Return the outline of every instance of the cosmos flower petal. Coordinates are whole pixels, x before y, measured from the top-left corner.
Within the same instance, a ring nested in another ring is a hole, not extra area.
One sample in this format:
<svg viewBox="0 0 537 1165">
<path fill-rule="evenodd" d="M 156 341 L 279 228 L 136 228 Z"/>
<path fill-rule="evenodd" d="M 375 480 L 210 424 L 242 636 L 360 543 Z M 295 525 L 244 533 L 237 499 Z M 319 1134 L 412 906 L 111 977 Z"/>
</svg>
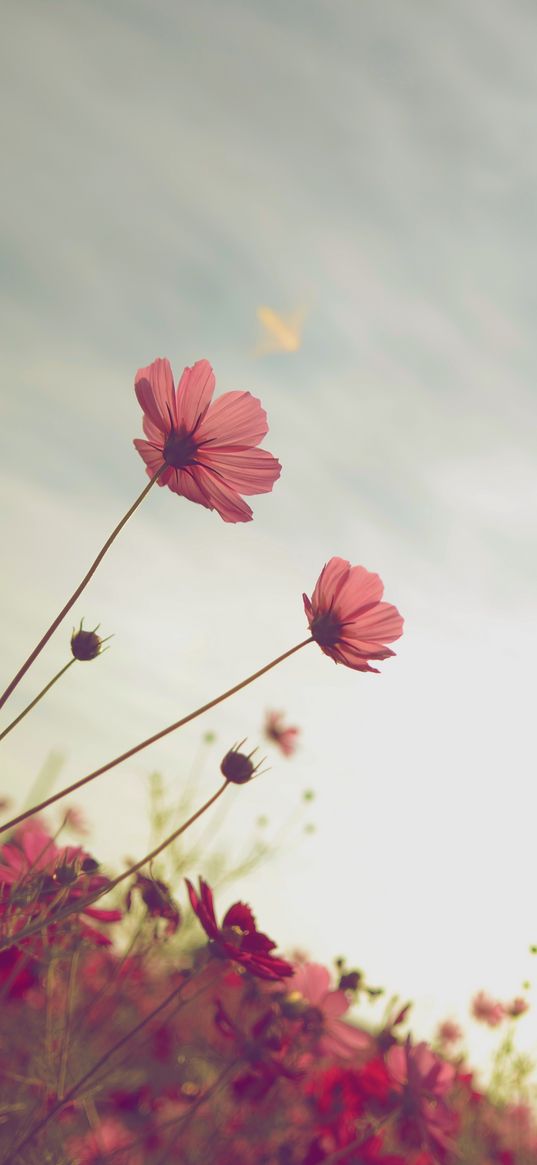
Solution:
<svg viewBox="0 0 537 1165">
<path fill-rule="evenodd" d="M 195 467 L 188 467 L 184 469 L 168 469 L 169 479 L 167 483 L 172 491 L 208 509 L 213 509 L 214 507 L 201 489 L 196 478 L 196 471 Z"/>
<path fill-rule="evenodd" d="M 323 965 L 314 963 L 301 963 L 296 968 L 292 980 L 288 985 L 290 991 L 297 991 L 313 1005 L 317 1006 L 327 995 L 330 989 L 330 973 Z M 346 1009 L 348 1004 L 343 996 Z"/>
<path fill-rule="evenodd" d="M 192 472 L 198 486 L 204 496 L 209 507 L 216 509 L 224 521 L 232 523 L 250 521 L 253 516 L 250 506 L 221 478 L 212 470 L 204 466 L 196 465 L 192 467 Z"/>
<path fill-rule="evenodd" d="M 311 601 L 314 607 L 322 607 L 328 609 L 335 601 L 348 576 L 350 569 L 350 563 L 338 557 L 334 557 L 323 567 L 313 593 Z"/>
<path fill-rule="evenodd" d="M 176 423 L 174 382 L 172 370 L 168 360 L 159 358 L 150 365 L 138 371 L 135 378 L 135 393 L 144 412 L 162 434 L 169 430 L 170 418 L 170 411 L 172 419 Z"/>
<path fill-rule="evenodd" d="M 344 635 L 349 638 L 369 642 L 377 642 L 380 646 L 385 642 L 392 642 L 402 635 L 404 621 L 397 608 L 388 603 L 380 602 L 365 613 L 357 616 L 354 621 L 348 627 L 345 620 Z"/>
<path fill-rule="evenodd" d="M 150 419 L 148 415 L 144 415 L 143 422 L 143 427 L 145 435 L 149 443 L 160 448 L 162 445 L 163 432 Z"/>
<path fill-rule="evenodd" d="M 223 926 L 237 926 L 242 930 L 247 932 L 256 930 L 256 923 L 255 918 L 251 909 L 247 904 L 241 902 L 237 902 L 226 913 L 223 920 Z"/>
<path fill-rule="evenodd" d="M 265 411 L 259 400 L 246 391 L 234 391 L 223 394 L 216 400 L 207 413 L 199 427 L 197 435 L 200 442 L 211 442 L 218 446 L 226 445 L 241 446 L 256 446 L 268 432 L 268 425 Z"/>
<path fill-rule="evenodd" d="M 368 656 L 355 649 L 352 644 L 341 640 L 335 648 L 326 648 L 326 655 L 330 655 L 335 662 L 345 664 L 346 668 L 351 668 L 355 671 L 373 671 L 379 674 L 379 668 L 370 668 L 368 661 Z M 390 650 L 389 655 L 394 655 Z M 373 657 L 369 655 L 369 659 Z"/>
<path fill-rule="evenodd" d="M 198 463 L 213 470 L 226 480 L 227 484 L 238 493 L 249 495 L 270 492 L 274 483 L 281 474 L 281 464 L 268 452 L 258 448 L 208 447 L 202 446 L 198 453 Z"/>
<path fill-rule="evenodd" d="M 177 426 L 183 426 L 188 433 L 192 433 L 198 427 L 209 407 L 215 388 L 215 379 L 212 367 L 207 360 L 202 359 L 190 367 L 185 368 L 182 375 L 177 388 Z"/>
<path fill-rule="evenodd" d="M 361 610 L 368 607 L 372 604 L 378 604 L 382 598 L 384 587 L 378 574 L 368 571 L 362 566 L 350 567 L 347 575 L 338 588 L 334 603 L 334 608 L 337 612 L 340 608 L 345 611 L 345 619 L 351 619 L 357 617 Z"/>
</svg>

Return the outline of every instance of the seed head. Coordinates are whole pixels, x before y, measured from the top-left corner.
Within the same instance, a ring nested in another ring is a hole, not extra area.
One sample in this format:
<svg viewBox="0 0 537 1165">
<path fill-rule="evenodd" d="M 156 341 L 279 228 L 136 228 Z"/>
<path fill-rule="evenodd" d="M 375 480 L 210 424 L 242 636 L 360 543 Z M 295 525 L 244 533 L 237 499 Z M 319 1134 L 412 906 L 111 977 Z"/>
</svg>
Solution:
<svg viewBox="0 0 537 1165">
<path fill-rule="evenodd" d="M 257 748 L 247 755 L 239 751 L 245 741 L 245 739 L 238 744 L 234 745 L 223 758 L 220 768 L 222 773 L 228 782 L 234 783 L 242 785 L 250 781 L 263 763 L 265 758 L 261 759 L 256 765 L 252 759 L 257 751 Z"/>
<path fill-rule="evenodd" d="M 73 629 L 70 646 L 74 658 L 78 660 L 87 661 L 94 659 L 102 653 L 103 645 L 110 637 L 103 639 L 97 634 L 98 626 L 91 631 L 83 630 L 83 621 L 82 619 L 78 631 Z"/>
</svg>

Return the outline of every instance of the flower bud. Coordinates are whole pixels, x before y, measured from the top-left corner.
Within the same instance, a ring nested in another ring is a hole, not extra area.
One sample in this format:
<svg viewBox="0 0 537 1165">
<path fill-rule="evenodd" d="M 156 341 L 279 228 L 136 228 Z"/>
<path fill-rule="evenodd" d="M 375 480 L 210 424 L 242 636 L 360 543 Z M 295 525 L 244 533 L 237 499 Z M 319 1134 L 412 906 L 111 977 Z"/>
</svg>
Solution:
<svg viewBox="0 0 537 1165">
<path fill-rule="evenodd" d="M 258 749 L 255 749 L 247 755 L 238 751 L 245 742 L 243 739 L 238 745 L 234 745 L 232 749 L 225 755 L 221 763 L 221 771 L 228 782 L 239 784 L 245 784 L 250 780 L 264 762 L 265 757 L 255 765 L 252 759 Z"/>
<path fill-rule="evenodd" d="M 74 628 L 73 630 L 70 647 L 74 658 L 78 660 L 87 661 L 94 659 L 101 653 L 103 644 L 106 640 L 101 638 L 97 633 L 97 627 L 91 631 L 87 631 L 83 629 L 83 619 L 77 632 Z"/>
</svg>

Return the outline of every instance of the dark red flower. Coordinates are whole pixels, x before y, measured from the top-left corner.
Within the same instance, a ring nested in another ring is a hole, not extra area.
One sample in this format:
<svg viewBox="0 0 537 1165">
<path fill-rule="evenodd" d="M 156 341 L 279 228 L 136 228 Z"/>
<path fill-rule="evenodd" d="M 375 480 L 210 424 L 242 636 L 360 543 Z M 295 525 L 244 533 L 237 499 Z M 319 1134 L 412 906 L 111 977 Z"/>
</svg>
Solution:
<svg viewBox="0 0 537 1165">
<path fill-rule="evenodd" d="M 276 944 L 265 935 L 257 930 L 255 919 L 250 907 L 243 903 L 235 903 L 225 914 L 221 927 L 218 926 L 215 915 L 212 890 L 200 876 L 199 883 L 199 896 L 187 878 L 186 883 L 192 907 L 207 934 L 222 955 L 239 963 L 254 975 L 266 979 L 277 980 L 293 975 L 293 967 L 286 961 L 273 955 Z"/>
<path fill-rule="evenodd" d="M 180 924 L 181 918 L 179 909 L 165 883 L 157 879 L 148 877 L 138 873 L 126 897 L 127 910 L 130 910 L 134 890 L 138 891 L 147 909 L 149 916 L 153 918 L 161 918 L 166 920 L 166 934 L 175 934 Z"/>
</svg>

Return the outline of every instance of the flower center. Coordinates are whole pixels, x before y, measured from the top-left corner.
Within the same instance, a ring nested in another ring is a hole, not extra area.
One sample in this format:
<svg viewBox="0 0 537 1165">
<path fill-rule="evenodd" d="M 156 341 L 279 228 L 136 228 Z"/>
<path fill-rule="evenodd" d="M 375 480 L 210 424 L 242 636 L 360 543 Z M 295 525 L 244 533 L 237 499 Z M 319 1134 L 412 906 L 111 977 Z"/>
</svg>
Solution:
<svg viewBox="0 0 537 1165">
<path fill-rule="evenodd" d="M 332 612 L 325 612 L 315 617 L 311 625 L 311 634 L 315 641 L 322 647 L 331 647 L 335 645 L 340 637 L 342 625 L 340 621 L 334 616 Z"/>
<path fill-rule="evenodd" d="M 197 444 L 194 438 L 183 428 L 176 430 L 172 428 L 164 446 L 164 458 L 167 464 L 177 468 L 182 468 L 192 463 L 195 459 L 195 455 L 197 451 Z"/>
</svg>

